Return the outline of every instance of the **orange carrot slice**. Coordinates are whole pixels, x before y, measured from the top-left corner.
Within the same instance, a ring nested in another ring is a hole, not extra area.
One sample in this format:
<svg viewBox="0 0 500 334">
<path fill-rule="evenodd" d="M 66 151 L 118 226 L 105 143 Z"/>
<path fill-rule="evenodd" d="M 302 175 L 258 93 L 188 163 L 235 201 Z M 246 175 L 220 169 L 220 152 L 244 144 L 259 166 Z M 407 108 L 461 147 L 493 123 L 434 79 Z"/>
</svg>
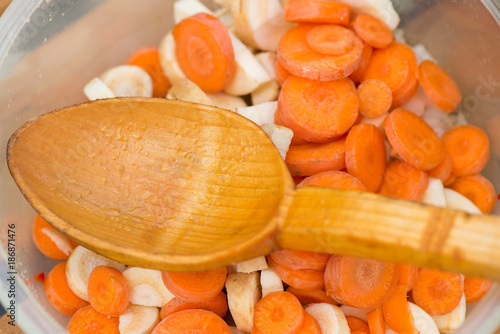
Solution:
<svg viewBox="0 0 500 334">
<path fill-rule="evenodd" d="M 351 333 L 356 331 L 361 332 L 370 333 L 369 330 L 368 324 L 364 321 L 356 317 L 352 316 L 347 316 L 344 318 L 346 318 L 348 325 L 351 331 Z"/>
<path fill-rule="evenodd" d="M 340 3 L 327 0 L 289 0 L 284 3 L 284 14 L 285 20 L 298 23 L 302 22 L 339 24 L 347 26 L 350 21 L 350 17 L 351 13 L 350 6 Z"/>
<path fill-rule="evenodd" d="M 210 333 L 231 334 L 232 332 L 230 328 L 224 320 L 214 313 L 206 310 L 198 309 L 189 309 L 173 313 L 162 320 L 154 329 L 151 334 L 174 334 L 197 333 Z"/>
<path fill-rule="evenodd" d="M 189 302 L 204 302 L 216 297 L 222 290 L 224 286 L 227 274 L 227 268 L 223 267 L 204 271 L 192 272 L 163 272 L 162 276 L 164 284 L 171 293 Z"/>
<path fill-rule="evenodd" d="M 321 328 L 317 320 L 307 312 L 304 312 L 304 320 L 298 334 L 321 334 Z"/>
<path fill-rule="evenodd" d="M 37 249 L 43 254 L 51 259 L 60 260 L 67 260 L 72 251 L 76 246 L 76 244 L 56 230 L 43 219 L 40 215 L 36 215 L 32 227 L 32 239 Z"/>
<path fill-rule="evenodd" d="M 271 253 L 267 258 L 270 264 L 278 276 L 287 284 L 291 286 L 299 289 L 308 290 L 315 290 L 324 288 L 324 271 L 315 270 L 311 269 L 298 269 L 300 270 L 291 269 L 284 260 L 284 258 L 277 254 Z"/>
<path fill-rule="evenodd" d="M 181 21 L 175 25 L 172 31 L 176 45 L 176 54 L 179 65 L 186 76 L 204 91 L 210 93 L 222 90 L 231 79 L 235 69 L 234 51 L 229 33 L 227 29 L 218 19 L 211 15 L 206 13 L 198 13 Z"/>
<path fill-rule="evenodd" d="M 158 49 L 157 47 L 144 47 L 137 50 L 129 56 L 126 63 L 129 65 L 133 65 L 138 66 L 142 68 L 151 76 L 153 83 L 153 97 L 166 97 L 168 91 L 171 86 L 171 84 L 169 80 L 166 76 L 161 66 Z"/>
<path fill-rule="evenodd" d="M 356 33 L 364 42 L 373 47 L 378 48 L 383 48 L 387 47 L 394 41 L 394 37 L 389 27 L 381 20 L 369 14 L 362 13 L 355 18 L 351 24 L 353 28 Z"/>
<path fill-rule="evenodd" d="M 485 177 L 479 174 L 464 176 L 456 179 L 449 187 L 466 197 L 470 200 L 480 209 L 483 214 L 489 214 L 493 209 L 496 199 L 496 193 L 493 184 Z"/>
<path fill-rule="evenodd" d="M 302 182 L 297 185 L 297 187 L 308 186 L 316 186 L 358 191 L 366 191 L 367 189 L 363 183 L 356 177 L 350 174 L 344 172 L 338 171 L 330 171 L 326 172 L 322 172 L 305 178 Z"/>
<path fill-rule="evenodd" d="M 89 277 L 87 290 L 90 303 L 95 310 L 103 314 L 110 316 L 119 316 L 124 313 L 128 305 L 128 295 L 129 293 L 126 279 L 120 271 L 114 268 L 106 266 L 97 266 L 92 271 Z"/>
<path fill-rule="evenodd" d="M 464 280 L 464 291 L 467 303 L 471 303 L 476 302 L 483 298 L 489 290 L 493 282 L 492 281 L 480 278 L 475 278 L 466 276 Z"/>
<path fill-rule="evenodd" d="M 290 75 L 290 71 L 289 73 L 278 61 L 276 64 L 275 73 L 276 79 L 279 85 L 282 86 L 286 80 Z"/>
<path fill-rule="evenodd" d="M 421 118 L 412 112 L 402 109 L 396 109 L 390 113 L 384 122 L 384 127 L 388 140 L 397 153 L 409 164 L 420 170 L 431 170 L 440 164 L 446 158 L 446 152 L 444 144 L 431 127 Z"/>
<path fill-rule="evenodd" d="M 419 170 L 402 160 L 392 160 L 387 166 L 383 182 L 378 194 L 413 201 L 418 201 L 423 195 L 427 187 L 428 181 L 428 174 Z"/>
<path fill-rule="evenodd" d="M 331 142 L 316 144 L 318 143 L 312 143 L 300 145 L 290 145 L 289 149 L 286 156 L 285 161 L 292 176 L 308 176 L 327 171 L 345 169 L 345 137 L 341 138 Z"/>
<path fill-rule="evenodd" d="M 377 308 L 367 313 L 367 318 L 370 334 L 385 334 L 386 332 L 385 327 L 385 323 L 383 317 L 382 309 L 381 307 L 377 307 Z"/>
<path fill-rule="evenodd" d="M 453 112 L 460 103 L 462 99 L 462 95 L 457 84 L 449 74 L 441 67 L 432 61 L 430 60 L 425 60 L 418 66 L 418 73 L 419 81 L 429 99 L 441 109 L 447 112 Z"/>
<path fill-rule="evenodd" d="M 301 304 L 305 306 L 309 304 L 316 303 L 326 303 L 334 305 L 338 305 L 333 299 L 328 296 L 324 290 L 317 289 L 315 290 L 307 290 L 299 289 L 289 286 L 286 291 L 294 295 L 301 303 Z"/>
<path fill-rule="evenodd" d="M 357 88 L 360 103 L 359 108 L 359 113 L 368 118 L 376 118 L 388 112 L 392 104 L 392 92 L 385 82 L 377 79 L 369 79 L 360 84 Z"/>
<path fill-rule="evenodd" d="M 61 262 L 52 269 L 45 279 L 44 286 L 45 295 L 50 303 L 57 311 L 70 316 L 74 314 L 79 309 L 88 305 L 86 301 L 77 296 L 71 289 L 68 284 L 66 277 L 66 262 Z"/>
<path fill-rule="evenodd" d="M 120 334 L 119 329 L 119 317 L 108 316 L 98 312 L 92 308 L 93 307 L 89 305 L 78 310 L 71 318 L 68 325 L 68 334 L 82 334 L 97 333 L 116 334 Z"/>
<path fill-rule="evenodd" d="M 325 273 L 325 284 L 327 294 L 340 303 L 353 307 L 364 308 L 373 308 L 382 304 L 394 290 L 398 281 L 399 275 L 399 270 L 397 264 L 370 259 L 350 256 L 332 255 L 328 263 Z"/>
<path fill-rule="evenodd" d="M 346 167 L 349 173 L 357 178 L 361 181 L 368 191 L 373 192 L 377 192 L 380 188 L 384 179 L 386 164 L 386 151 L 383 134 L 374 124 L 360 124 L 352 127 L 347 136 L 345 145 Z"/>
<path fill-rule="evenodd" d="M 286 259 L 289 267 L 292 269 L 310 269 L 324 271 L 331 254 L 322 253 L 316 252 L 293 250 L 288 249 L 284 249 L 273 253 L 278 254 Z"/>
<path fill-rule="evenodd" d="M 339 55 L 323 54 L 316 52 L 310 47 L 307 41 L 307 34 L 318 25 L 310 24 L 301 24 L 285 32 L 281 38 L 278 46 L 277 57 L 282 66 L 292 74 L 296 76 L 307 78 L 313 80 L 327 81 L 345 78 L 351 74 L 358 68 L 364 45 L 359 37 L 354 36 L 354 47 L 347 53 Z"/>
<path fill-rule="evenodd" d="M 203 302 L 197 302 L 195 303 L 186 301 L 179 297 L 175 297 L 162 307 L 160 314 L 161 320 L 172 314 L 183 310 L 192 309 L 202 309 L 213 312 L 220 317 L 224 317 L 226 315 L 228 308 L 227 298 L 225 293 L 221 291 L 216 297 L 207 301 Z"/>
<path fill-rule="evenodd" d="M 306 36 L 307 43 L 312 50 L 321 54 L 334 55 L 340 55 L 348 53 L 353 49 L 356 36 L 354 32 L 351 30 L 339 25 L 319 25 L 309 31 Z"/>
<path fill-rule="evenodd" d="M 254 309 L 254 327 L 262 333 L 271 334 L 291 334 L 298 333 L 304 321 L 304 311 L 298 299 L 288 292 L 271 292 L 262 298 L 256 305 Z"/>
<path fill-rule="evenodd" d="M 323 82 L 292 76 L 287 79 L 283 86 L 278 99 L 278 113 L 285 126 L 289 127 L 295 134 L 309 142 L 324 143 L 339 137 L 347 132 L 355 122 L 358 116 L 359 101 L 355 86 L 349 78 Z"/>
<path fill-rule="evenodd" d="M 442 139 L 448 154 L 449 154 L 452 161 L 452 173 L 456 176 L 463 176 L 477 174 L 484 168 L 488 161 L 490 156 L 490 147 L 488 135 L 479 127 L 471 125 L 462 125 L 453 128 L 444 133 Z"/>
<path fill-rule="evenodd" d="M 433 177 L 439 179 L 444 183 L 447 179 L 448 180 L 451 175 L 452 171 L 452 162 L 450 156 L 446 153 L 445 159 L 441 162 L 434 168 L 428 171 L 427 172 L 430 177 Z"/>
<path fill-rule="evenodd" d="M 457 178 L 457 176 L 452 173 L 451 173 L 449 177 L 443 182 L 443 185 L 446 187 L 452 184 Z"/>
<path fill-rule="evenodd" d="M 372 54 L 373 48 L 369 45 L 365 43 L 363 50 L 362 49 L 361 59 L 358 67 L 349 77 L 355 84 L 359 84 L 364 76 L 370 60 Z"/>
<path fill-rule="evenodd" d="M 459 303 L 464 291 L 464 284 L 459 274 L 450 273 L 441 271 L 424 268 L 419 270 L 417 281 L 412 291 L 412 296 L 415 303 L 428 313 L 432 315 L 441 315 L 451 312 Z"/>
<path fill-rule="evenodd" d="M 418 267 L 410 265 L 403 264 L 399 264 L 399 278 L 398 285 L 403 285 L 407 286 L 408 292 L 412 290 L 418 278 Z"/>
<path fill-rule="evenodd" d="M 416 328 L 414 319 L 409 305 L 407 299 L 407 293 L 408 287 L 405 285 L 397 285 L 395 290 L 390 296 L 382 305 L 383 318 L 389 327 L 396 332 L 399 333 L 417 334 L 419 333 Z"/>
</svg>

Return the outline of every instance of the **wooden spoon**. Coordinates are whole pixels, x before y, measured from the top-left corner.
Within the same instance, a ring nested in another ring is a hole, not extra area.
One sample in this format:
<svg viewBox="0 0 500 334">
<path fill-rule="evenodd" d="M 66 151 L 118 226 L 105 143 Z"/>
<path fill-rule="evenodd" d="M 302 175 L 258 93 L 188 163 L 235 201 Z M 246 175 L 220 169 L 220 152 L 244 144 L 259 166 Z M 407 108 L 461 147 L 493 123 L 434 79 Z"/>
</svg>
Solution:
<svg viewBox="0 0 500 334">
<path fill-rule="evenodd" d="M 280 248 L 355 255 L 442 269 L 478 276 L 500 279 L 500 218 L 491 216 L 480 216 L 384 197 L 379 195 L 316 187 L 304 187 L 296 190 L 286 166 L 270 139 L 258 126 L 233 112 L 203 105 L 164 99 L 120 98 L 90 102 L 48 113 L 24 125 L 13 134 L 8 145 L 8 163 L 11 173 L 27 200 L 49 223 L 75 241 L 99 253 L 127 264 L 166 270 L 199 270 L 228 264 L 266 254 Z"/>
</svg>

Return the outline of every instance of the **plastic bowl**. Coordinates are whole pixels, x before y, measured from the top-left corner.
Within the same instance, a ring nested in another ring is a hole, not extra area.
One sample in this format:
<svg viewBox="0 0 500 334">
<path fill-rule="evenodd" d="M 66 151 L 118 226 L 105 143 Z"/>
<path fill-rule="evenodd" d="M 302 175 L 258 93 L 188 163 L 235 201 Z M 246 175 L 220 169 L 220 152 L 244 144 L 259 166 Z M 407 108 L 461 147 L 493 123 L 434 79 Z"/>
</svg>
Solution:
<svg viewBox="0 0 500 334">
<path fill-rule="evenodd" d="M 47 303 L 41 284 L 35 282 L 34 275 L 43 271 L 48 272 L 55 263 L 41 255 L 32 243 L 30 227 L 35 213 L 27 203 L 10 176 L 5 160 L 6 141 L 15 129 L 34 116 L 85 100 L 82 90 L 85 83 L 109 67 L 123 63 L 128 55 L 140 46 L 157 45 L 173 24 L 172 1 L 160 0 L 19 0 L 12 2 L 0 20 L 0 148 L 0 299 L 7 312 L 15 317 L 16 324 L 29 334 L 66 332 L 68 317 L 61 315 Z M 484 172 L 500 191 L 500 12 L 498 1 L 454 0 L 407 0 L 394 0 L 394 4 L 401 17 L 406 39 L 409 44 L 422 43 L 459 83 L 464 96 L 460 109 L 469 122 L 487 130 L 491 138 L 492 150 L 491 160 Z M 500 288 L 496 285 L 484 299 L 468 308 L 467 323 L 456 333 L 492 333 L 500 324 Z M 13 246 L 14 258 L 9 258 L 9 242 Z M 498 204 L 494 214 L 500 214 Z"/>
</svg>

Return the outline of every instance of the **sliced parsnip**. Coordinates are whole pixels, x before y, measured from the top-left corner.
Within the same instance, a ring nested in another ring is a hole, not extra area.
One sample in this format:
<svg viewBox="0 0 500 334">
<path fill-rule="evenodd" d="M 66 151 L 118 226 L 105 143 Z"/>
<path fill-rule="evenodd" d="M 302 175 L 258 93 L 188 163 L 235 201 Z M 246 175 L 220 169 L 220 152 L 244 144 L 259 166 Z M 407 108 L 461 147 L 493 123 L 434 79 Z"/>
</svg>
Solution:
<svg viewBox="0 0 500 334">
<path fill-rule="evenodd" d="M 252 121 L 258 125 L 269 124 L 274 123 L 274 116 L 277 109 L 277 104 L 276 100 L 271 102 L 267 102 L 257 105 L 239 108 L 236 109 L 236 112 Z"/>
<path fill-rule="evenodd" d="M 346 317 L 347 316 L 351 316 L 356 317 L 366 322 L 367 322 L 367 313 L 373 310 L 374 309 L 363 309 L 349 306 L 345 305 L 341 305 L 340 308 Z"/>
<path fill-rule="evenodd" d="M 305 310 L 307 312 L 317 320 L 320 326 L 322 334 L 350 334 L 350 330 L 348 326 L 347 321 L 344 314 L 340 308 L 334 305 L 326 303 L 315 303 L 306 305 Z"/>
<path fill-rule="evenodd" d="M 228 302 L 228 306 L 234 321 L 239 331 L 251 333 L 253 326 L 253 314 L 255 306 L 261 297 L 261 292 L 259 272 L 253 272 L 251 273 L 232 273 L 227 276 L 226 283 L 226 287 Z"/>
<path fill-rule="evenodd" d="M 284 291 L 283 283 L 281 279 L 272 268 L 268 268 L 263 270 L 260 272 L 260 280 L 262 291 L 262 297 L 263 297 L 272 292 L 280 291 Z"/>
<path fill-rule="evenodd" d="M 446 204 L 448 208 L 457 210 L 461 210 L 467 212 L 471 214 L 476 214 L 481 215 L 482 213 L 469 199 L 457 192 L 449 188 L 445 188 Z"/>
<path fill-rule="evenodd" d="M 237 108 L 248 107 L 244 99 L 240 97 L 227 94 L 223 92 L 218 92 L 216 93 L 207 93 L 206 95 L 214 102 L 217 107 L 227 109 L 235 112 Z"/>
<path fill-rule="evenodd" d="M 156 307 L 137 305 L 129 305 L 126 310 L 124 314 L 119 317 L 119 330 L 120 334 L 150 334 L 153 330 L 160 320 L 160 313 L 158 308 Z"/>
<path fill-rule="evenodd" d="M 416 329 L 421 334 L 439 334 L 439 331 L 432 317 L 415 304 L 410 302 L 410 309 L 414 319 Z M 386 328 L 386 334 L 397 334 L 396 332 L 389 328 Z"/>
<path fill-rule="evenodd" d="M 255 258 L 240 262 L 236 264 L 236 271 L 242 273 L 249 273 L 262 270 L 268 268 L 267 262 L 265 256 L 260 256 Z"/>
<path fill-rule="evenodd" d="M 112 91 L 115 96 L 124 97 L 152 97 L 153 89 L 153 85 L 151 77 L 145 70 L 140 67 L 132 65 L 121 65 L 109 69 L 102 74 L 99 77 L 106 86 Z"/>
<path fill-rule="evenodd" d="M 466 302 L 465 295 L 464 293 L 459 303 L 454 310 L 446 314 L 442 315 L 430 315 L 436 324 L 440 333 L 450 333 L 457 329 L 465 322 L 466 310 Z"/>
<path fill-rule="evenodd" d="M 280 87 L 278 83 L 274 78 L 272 80 L 262 85 L 251 93 L 252 104 L 258 104 L 277 100 L 279 95 L 279 91 Z"/>
<path fill-rule="evenodd" d="M 112 98 L 116 96 L 111 89 L 99 78 L 95 77 L 88 82 L 84 87 L 84 93 L 86 97 L 87 97 L 89 101 L 98 100 L 96 99 Z"/>
<path fill-rule="evenodd" d="M 429 177 L 428 185 L 422 197 L 422 203 L 426 204 L 444 208 L 447 206 L 446 201 L 445 189 L 441 180 L 431 177 Z"/>
<path fill-rule="evenodd" d="M 400 19 L 399 14 L 394 10 L 393 4 L 391 0 L 338 0 L 336 1 L 350 5 L 353 13 L 355 15 L 362 13 L 370 14 L 380 19 L 385 22 L 390 29 L 393 30 L 399 25 Z"/>
<path fill-rule="evenodd" d="M 291 129 L 278 125 L 271 123 L 260 125 L 264 131 L 269 137 L 271 139 L 278 150 L 284 161 L 285 159 L 293 136 L 293 132 Z"/>
<path fill-rule="evenodd" d="M 161 41 L 159 47 L 159 54 L 161 66 L 165 74 L 171 83 L 174 84 L 182 80 L 186 79 L 186 77 L 179 65 L 177 60 L 176 53 L 176 48 L 175 39 L 170 31 Z"/>
<path fill-rule="evenodd" d="M 272 79 L 276 78 L 275 74 L 277 61 L 277 57 L 275 52 L 271 52 L 268 51 L 264 52 L 260 52 L 255 55 L 255 57 L 265 70 Z"/>
<path fill-rule="evenodd" d="M 185 18 L 201 12 L 206 13 L 213 15 L 213 13 L 202 3 L 198 0 L 176 0 L 173 5 L 174 23 L 178 23 Z"/>
<path fill-rule="evenodd" d="M 164 285 L 161 271 L 157 270 L 135 267 L 129 267 L 123 272 L 129 289 L 129 300 L 131 304 L 147 306 L 161 307 L 170 301 L 174 296 Z"/>
<path fill-rule="evenodd" d="M 424 114 L 426 105 L 426 97 L 425 93 L 421 87 L 417 90 L 417 92 L 407 103 L 400 107 L 400 108 L 408 110 L 414 113 L 419 116 L 421 116 Z"/>
<path fill-rule="evenodd" d="M 168 92 L 167 97 L 169 98 L 208 105 L 216 106 L 216 104 L 195 84 L 191 81 L 187 79 L 176 82 L 172 86 Z"/>
</svg>

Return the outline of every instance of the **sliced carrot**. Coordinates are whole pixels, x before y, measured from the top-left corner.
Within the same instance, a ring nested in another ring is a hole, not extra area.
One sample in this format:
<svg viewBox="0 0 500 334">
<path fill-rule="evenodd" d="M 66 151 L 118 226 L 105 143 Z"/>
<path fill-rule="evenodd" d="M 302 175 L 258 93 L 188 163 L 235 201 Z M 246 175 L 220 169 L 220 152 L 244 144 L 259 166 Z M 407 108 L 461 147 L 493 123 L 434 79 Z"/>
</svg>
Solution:
<svg viewBox="0 0 500 334">
<path fill-rule="evenodd" d="M 290 75 L 290 71 L 289 73 L 278 61 L 276 64 L 275 71 L 275 73 L 276 79 L 279 85 L 282 86 L 286 80 Z"/>
<path fill-rule="evenodd" d="M 417 334 L 420 332 L 415 328 L 415 323 L 407 298 L 408 287 L 405 285 L 397 285 L 395 290 L 390 296 L 382 305 L 383 318 L 389 327 L 397 333 Z"/>
<path fill-rule="evenodd" d="M 96 266 L 91 272 L 88 281 L 88 285 L 87 289 L 89 301 L 93 308 L 100 313 L 110 316 L 119 316 L 124 313 L 128 305 L 128 298 L 129 292 L 126 278 L 124 276 L 120 271 L 114 268 L 106 266 Z"/>
<path fill-rule="evenodd" d="M 144 47 L 137 50 L 129 56 L 126 63 L 129 65 L 134 65 L 138 66 L 142 68 L 151 76 L 153 83 L 153 97 L 166 97 L 168 91 L 171 86 L 171 84 L 161 66 L 159 54 L 157 47 Z"/>
<path fill-rule="evenodd" d="M 212 269 L 204 271 L 192 272 L 163 272 L 162 276 L 164 284 L 171 293 L 187 301 L 194 302 L 200 302 L 207 301 L 217 296 L 222 290 L 224 286 L 227 274 L 226 267 L 221 267 L 223 268 Z"/>
<path fill-rule="evenodd" d="M 304 312 L 304 320 L 298 334 L 321 334 L 321 328 L 317 320 L 307 312 Z"/>
<path fill-rule="evenodd" d="M 369 79 L 360 84 L 357 88 L 360 103 L 359 108 L 359 113 L 368 118 L 376 118 L 388 112 L 392 104 L 392 92 L 385 82 L 377 79 Z"/>
<path fill-rule="evenodd" d="M 288 292 L 271 292 L 262 298 L 256 305 L 254 309 L 254 327 L 262 333 L 271 334 L 289 334 L 298 333 L 304 321 L 304 311 L 298 299 Z"/>
<path fill-rule="evenodd" d="M 79 309 L 88 305 L 86 301 L 77 296 L 71 289 L 68 284 L 66 277 L 66 262 L 61 262 L 54 267 L 47 276 L 44 281 L 44 289 L 46 297 L 52 306 L 58 311 L 66 315 L 73 315 Z"/>
<path fill-rule="evenodd" d="M 354 46 L 348 53 L 339 55 L 323 54 L 314 51 L 309 45 L 307 41 L 307 34 L 318 25 L 310 24 L 301 24 L 290 29 L 282 36 L 278 45 L 277 56 L 279 61 L 283 67 L 293 75 L 314 80 L 326 81 L 346 78 L 358 68 L 360 62 L 364 44 L 359 37 L 354 36 Z"/>
<path fill-rule="evenodd" d="M 350 174 L 344 172 L 338 171 L 328 171 L 326 172 L 322 172 L 308 177 L 303 180 L 297 187 L 308 186 L 316 186 L 358 191 L 366 191 L 367 189 L 363 183 L 356 177 Z"/>
<path fill-rule="evenodd" d="M 462 95 L 458 86 L 451 76 L 441 67 L 431 60 L 423 60 L 418 68 L 418 73 L 419 81 L 428 98 L 441 109 L 447 112 L 453 112 L 460 103 L 462 99 Z"/>
<path fill-rule="evenodd" d="M 418 89 L 418 79 L 416 73 L 418 67 L 417 59 L 412 49 L 408 46 L 402 43 L 394 42 L 389 46 L 382 49 L 377 49 L 373 51 L 370 61 L 366 70 L 362 81 L 370 79 L 376 79 L 384 81 L 391 90 L 393 95 L 393 108 L 398 107 L 408 102 Z"/>
<path fill-rule="evenodd" d="M 405 109 L 394 109 L 384 121 L 384 127 L 386 135 L 391 145 L 402 158 L 408 163 L 418 169 L 426 171 L 434 168 L 446 158 L 446 152 L 444 144 L 432 128 L 421 118 L 417 115 Z"/>
<path fill-rule="evenodd" d="M 349 77 L 355 84 L 359 84 L 361 81 L 365 73 L 372 55 L 373 48 L 369 45 L 365 43 L 361 56 L 361 60 L 358 67 Z"/>
<path fill-rule="evenodd" d="M 346 318 L 348 325 L 351 331 L 351 333 L 357 331 L 362 332 L 369 333 L 369 329 L 368 324 L 364 321 L 354 316 L 348 316 L 344 317 Z"/>
<path fill-rule="evenodd" d="M 384 48 L 390 45 L 394 41 L 394 37 L 390 28 L 381 20 L 369 14 L 363 13 L 357 16 L 351 23 L 353 28 L 356 33 L 364 42 L 373 47 L 378 48 Z"/>
<path fill-rule="evenodd" d="M 370 259 L 350 256 L 332 255 L 328 263 L 325 273 L 325 284 L 327 294 L 340 303 L 353 307 L 364 308 L 373 308 L 382 304 L 394 290 L 397 284 L 399 276 L 399 270 L 397 264 Z"/>
<path fill-rule="evenodd" d="M 234 73 L 235 68 L 234 51 L 229 33 L 225 25 L 213 16 L 206 13 L 198 13 L 183 20 L 176 24 L 172 31 L 175 40 L 176 48 L 176 54 L 179 65 L 186 76 L 201 88 L 204 92 L 216 92 L 222 90 L 231 79 Z"/>
<path fill-rule="evenodd" d="M 311 142 L 322 143 L 330 141 L 343 135 L 351 128 L 358 116 L 359 101 L 355 86 L 349 78 L 323 82 L 292 76 L 287 79 L 278 97 L 278 112 L 284 124 L 302 139 Z"/>
<path fill-rule="evenodd" d="M 434 168 L 428 171 L 427 172 L 430 177 L 433 177 L 441 180 L 443 183 L 450 178 L 452 171 L 452 162 L 450 156 L 446 153 L 445 159 L 441 162 Z"/>
<path fill-rule="evenodd" d="M 453 128 L 444 133 L 442 139 L 448 153 L 452 161 L 452 173 L 457 176 L 463 176 L 477 174 L 486 166 L 490 156 L 490 147 L 488 135 L 479 127 L 472 125 L 461 125 Z"/>
<path fill-rule="evenodd" d="M 312 50 L 321 54 L 334 55 L 341 55 L 350 52 L 354 46 L 356 36 L 353 31 L 340 25 L 319 25 L 309 31 L 306 36 L 307 43 Z"/>
<path fill-rule="evenodd" d="M 315 270 L 311 269 L 302 269 L 298 270 L 292 269 L 287 265 L 283 262 L 283 258 L 279 258 L 280 256 L 272 253 L 267 257 L 270 264 L 278 276 L 287 284 L 291 286 L 299 289 L 308 290 L 316 290 L 324 288 L 324 271 Z"/>
<path fill-rule="evenodd" d="M 324 290 L 317 289 L 315 290 L 307 290 L 299 289 L 289 286 L 286 291 L 294 295 L 301 303 L 301 304 L 305 306 L 309 304 L 316 303 L 326 303 L 334 305 L 338 305 L 333 299 L 328 296 Z"/>
<path fill-rule="evenodd" d="M 493 282 L 492 281 L 480 278 L 475 278 L 466 276 L 464 280 L 464 291 L 467 303 L 472 303 L 478 301 L 486 295 L 490 288 Z"/>
<path fill-rule="evenodd" d="M 120 334 L 119 329 L 119 317 L 108 316 L 98 312 L 92 308 L 93 307 L 89 305 L 78 310 L 71 318 L 68 325 L 68 334 L 88 334 L 92 333 L 113 334 Z"/>
<path fill-rule="evenodd" d="M 344 169 L 346 167 L 345 156 L 345 137 L 343 137 L 334 141 L 325 143 L 312 143 L 300 145 L 290 145 L 289 149 L 286 156 L 285 161 L 292 176 L 308 176 L 327 171 Z"/>
<path fill-rule="evenodd" d="M 303 181 L 305 178 L 306 177 L 296 176 L 291 177 L 293 178 L 294 182 L 296 185 Z"/>
<path fill-rule="evenodd" d="M 32 238 L 35 245 L 40 252 L 51 259 L 60 260 L 67 260 L 72 251 L 77 245 L 55 229 L 43 219 L 40 215 L 36 215 L 32 227 Z"/>
<path fill-rule="evenodd" d="M 428 313 L 432 315 L 441 315 L 451 312 L 459 303 L 464 291 L 464 284 L 459 274 L 450 273 L 426 268 L 423 268 L 419 270 L 417 281 L 412 291 L 412 296 L 415 303 Z"/>
<path fill-rule="evenodd" d="M 496 199 L 496 193 L 493 184 L 485 177 L 479 174 L 464 176 L 456 179 L 449 187 L 466 197 L 470 200 L 480 209 L 483 214 L 489 214 L 493 210 Z"/>
<path fill-rule="evenodd" d="M 457 176 L 452 173 L 451 173 L 449 177 L 444 182 L 443 180 L 443 185 L 446 187 L 452 184 L 457 178 Z"/>
<path fill-rule="evenodd" d="M 288 261 L 288 264 L 291 269 L 308 269 L 319 270 L 324 271 L 331 254 L 315 252 L 294 250 L 284 249 L 279 251 L 273 252 L 274 254 L 278 254 L 283 257 Z"/>
<path fill-rule="evenodd" d="M 327 0 L 289 0 L 284 3 L 284 16 L 287 21 L 299 23 L 303 22 L 339 24 L 347 26 L 349 24 L 351 12 L 350 6 L 340 3 Z"/>
<path fill-rule="evenodd" d="M 173 313 L 165 318 L 159 323 L 155 327 L 151 334 L 175 334 L 198 333 L 210 333 L 231 334 L 232 332 L 230 328 L 224 320 L 214 313 L 206 310 L 198 309 L 188 309 Z"/>
<path fill-rule="evenodd" d="M 370 334 L 384 334 L 386 333 L 382 310 L 381 306 L 367 313 L 367 320 L 370 332 Z"/>
<path fill-rule="evenodd" d="M 160 314 L 161 319 L 165 318 L 171 314 L 180 311 L 190 309 L 203 309 L 214 313 L 223 318 L 226 315 L 228 308 L 227 298 L 225 293 L 222 291 L 215 297 L 207 301 L 203 302 L 197 302 L 195 303 L 186 301 L 179 297 L 175 297 L 162 307 Z"/>
<path fill-rule="evenodd" d="M 387 166 L 383 182 L 378 194 L 413 201 L 418 201 L 423 196 L 428 184 L 428 174 L 419 170 L 402 160 L 397 159 L 390 162 Z"/>
<path fill-rule="evenodd" d="M 384 179 L 386 164 L 386 151 L 383 134 L 375 125 L 366 123 L 353 126 L 347 135 L 345 147 L 346 165 L 348 172 L 360 180 L 369 192 L 377 192 L 380 188 Z"/>
<path fill-rule="evenodd" d="M 410 265 L 403 264 L 399 264 L 399 278 L 398 285 L 403 285 L 407 286 L 408 291 L 412 290 L 418 278 L 418 267 Z"/>
</svg>

